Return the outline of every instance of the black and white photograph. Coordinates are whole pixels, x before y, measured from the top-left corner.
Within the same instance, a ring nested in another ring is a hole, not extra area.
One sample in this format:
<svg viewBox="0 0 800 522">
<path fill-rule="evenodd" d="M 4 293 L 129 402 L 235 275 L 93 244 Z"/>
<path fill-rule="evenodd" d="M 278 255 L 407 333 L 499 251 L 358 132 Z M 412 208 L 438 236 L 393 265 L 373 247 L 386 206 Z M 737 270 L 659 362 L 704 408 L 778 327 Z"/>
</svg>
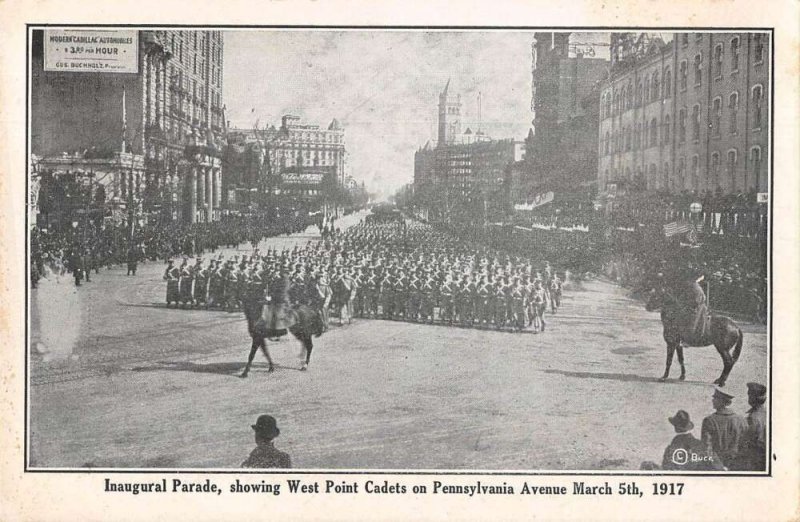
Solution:
<svg viewBox="0 0 800 522">
<path fill-rule="evenodd" d="M 772 366 L 773 30 L 755 28 L 523 28 L 110 25 L 48 25 L 28 26 L 27 320 L 25 469 L 30 471 L 219 470 L 254 472 L 609 473 L 748 476 L 770 475 Z M 105 490 L 131 486 L 111 475 Z M 357 488 L 347 476 L 332 488 Z"/>
</svg>

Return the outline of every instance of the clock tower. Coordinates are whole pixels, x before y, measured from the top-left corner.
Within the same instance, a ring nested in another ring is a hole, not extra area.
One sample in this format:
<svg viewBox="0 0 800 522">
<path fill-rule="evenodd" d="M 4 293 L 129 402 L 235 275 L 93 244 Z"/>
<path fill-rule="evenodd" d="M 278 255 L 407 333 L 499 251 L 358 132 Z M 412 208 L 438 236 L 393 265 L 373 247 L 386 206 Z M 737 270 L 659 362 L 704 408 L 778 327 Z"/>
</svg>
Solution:
<svg viewBox="0 0 800 522">
<path fill-rule="evenodd" d="M 460 95 L 453 95 L 449 94 L 449 88 L 450 80 L 448 79 L 446 86 L 439 96 L 439 116 L 438 139 L 438 146 L 452 145 L 461 133 L 461 99 Z"/>
</svg>

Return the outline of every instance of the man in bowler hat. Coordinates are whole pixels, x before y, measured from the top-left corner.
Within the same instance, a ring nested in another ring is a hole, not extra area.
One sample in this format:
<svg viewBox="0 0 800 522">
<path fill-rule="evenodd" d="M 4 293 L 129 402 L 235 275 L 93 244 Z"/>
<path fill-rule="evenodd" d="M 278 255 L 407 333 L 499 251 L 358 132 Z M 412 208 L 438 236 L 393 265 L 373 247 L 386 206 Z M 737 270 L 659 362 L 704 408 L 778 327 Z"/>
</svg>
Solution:
<svg viewBox="0 0 800 522">
<path fill-rule="evenodd" d="M 734 466 L 738 455 L 740 442 L 747 428 L 747 423 L 743 417 L 733 412 L 729 407 L 734 399 L 733 395 L 717 388 L 712 397 L 712 402 L 715 412 L 705 418 L 702 423 L 701 438 L 708 450 L 712 451 L 720 457 L 724 466 L 729 469 Z"/>
<path fill-rule="evenodd" d="M 703 442 L 695 437 L 692 433 L 694 426 L 688 413 L 680 409 L 674 416 L 667 418 L 677 434 L 663 452 L 662 469 L 669 470 L 694 471 L 720 471 L 724 470 L 721 460 L 713 452 L 709 452 Z"/>
<path fill-rule="evenodd" d="M 269 415 L 262 415 L 258 417 L 256 424 L 252 425 L 255 434 L 256 448 L 252 450 L 247 460 L 242 463 L 242 468 L 291 468 L 291 461 L 290 456 L 274 447 L 273 441 L 280 433 L 275 418 Z"/>
</svg>

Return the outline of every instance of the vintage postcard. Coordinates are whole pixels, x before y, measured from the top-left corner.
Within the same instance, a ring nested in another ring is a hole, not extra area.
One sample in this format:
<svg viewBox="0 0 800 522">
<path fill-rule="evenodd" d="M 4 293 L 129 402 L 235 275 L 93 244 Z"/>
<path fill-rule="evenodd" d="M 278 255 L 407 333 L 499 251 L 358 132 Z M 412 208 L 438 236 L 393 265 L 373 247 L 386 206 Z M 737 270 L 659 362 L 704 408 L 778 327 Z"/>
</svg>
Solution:
<svg viewBox="0 0 800 522">
<path fill-rule="evenodd" d="M 9 327 L 3 397 L 10 403 L 4 446 L 1 519 L 22 520 L 187 518 L 221 520 L 265 514 L 288 519 L 670 519 L 679 517 L 788 520 L 798 516 L 796 297 L 797 238 L 797 149 L 797 54 L 796 5 L 734 19 L 700 5 L 693 20 L 665 12 L 663 20 L 645 19 L 644 6 L 629 17 L 585 9 L 576 19 L 554 10 L 547 24 L 517 2 L 503 16 L 355 14 L 350 18 L 313 3 L 269 6 L 275 17 L 202 12 L 64 15 L 50 3 L 40 17 L 31 5 L 16 14 L 12 44 L 2 53 L 3 166 L 3 183 L 5 314 Z"/>
</svg>

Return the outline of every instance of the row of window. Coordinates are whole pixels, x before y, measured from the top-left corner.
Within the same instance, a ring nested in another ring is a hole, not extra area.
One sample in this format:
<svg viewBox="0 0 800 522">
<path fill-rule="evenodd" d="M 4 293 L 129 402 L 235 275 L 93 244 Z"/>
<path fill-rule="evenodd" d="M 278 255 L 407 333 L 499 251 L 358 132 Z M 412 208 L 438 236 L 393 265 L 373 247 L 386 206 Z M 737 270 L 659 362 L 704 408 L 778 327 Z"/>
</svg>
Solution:
<svg viewBox="0 0 800 522">
<path fill-rule="evenodd" d="M 659 84 L 659 71 L 655 71 L 638 82 L 637 86 L 634 92 L 632 80 L 620 89 L 604 93 L 601 98 L 601 119 L 620 114 L 626 110 L 651 102 L 670 98 L 672 78 L 670 67 L 666 66 L 663 72 L 663 90 Z M 723 77 L 725 46 L 721 43 L 715 46 L 713 54 L 712 73 L 714 80 Z M 729 43 L 729 62 L 730 74 L 738 73 L 739 68 L 740 40 L 737 36 L 732 38 Z M 703 52 L 694 55 L 693 66 L 693 78 L 695 87 L 701 87 L 703 79 Z M 753 64 L 763 63 L 764 51 L 764 42 L 763 35 L 754 35 L 753 56 Z M 678 80 L 678 88 L 682 91 L 687 90 L 689 65 L 687 60 L 682 60 L 679 65 Z"/>
<path fill-rule="evenodd" d="M 658 146 L 659 122 L 654 116 L 648 124 L 637 123 L 634 129 L 628 126 L 612 133 L 606 131 L 601 144 L 601 153 L 605 155 L 650 147 Z M 763 88 L 760 84 L 753 87 L 751 91 L 751 121 L 753 130 L 762 129 L 764 115 Z M 715 97 L 712 103 L 709 125 L 709 131 L 712 137 L 718 137 L 722 136 L 723 120 L 723 101 L 721 97 Z M 738 131 L 739 105 L 739 92 L 732 92 L 727 99 L 727 133 L 736 135 Z M 701 132 L 701 105 L 697 104 L 692 107 L 691 120 L 691 137 L 693 141 L 699 141 Z M 687 138 L 687 108 L 680 108 L 678 115 L 678 119 L 676 123 L 676 138 L 679 143 L 684 143 Z M 671 128 L 671 120 L 669 115 L 665 115 L 661 127 L 661 144 L 670 144 Z"/>
<path fill-rule="evenodd" d="M 648 189 L 661 189 L 682 190 L 686 189 L 698 191 L 707 189 L 713 191 L 719 188 L 732 192 L 747 190 L 752 187 L 761 187 L 762 156 L 760 147 L 755 146 L 750 149 L 749 167 L 743 172 L 744 176 L 739 185 L 739 161 L 737 149 L 727 150 L 723 172 L 720 153 L 715 151 L 711 155 L 709 170 L 705 186 L 701 186 L 700 160 L 698 155 L 692 156 L 687 181 L 686 157 L 679 157 L 675 175 L 671 176 L 670 162 L 665 162 L 661 171 L 661 180 L 659 180 L 657 164 L 651 163 L 648 168 L 646 180 Z M 604 173 L 606 182 L 621 179 L 634 180 L 629 167 L 619 171 L 606 169 Z M 641 168 L 638 167 L 636 177 L 643 176 Z M 687 187 L 686 181 L 691 182 Z"/>
</svg>

